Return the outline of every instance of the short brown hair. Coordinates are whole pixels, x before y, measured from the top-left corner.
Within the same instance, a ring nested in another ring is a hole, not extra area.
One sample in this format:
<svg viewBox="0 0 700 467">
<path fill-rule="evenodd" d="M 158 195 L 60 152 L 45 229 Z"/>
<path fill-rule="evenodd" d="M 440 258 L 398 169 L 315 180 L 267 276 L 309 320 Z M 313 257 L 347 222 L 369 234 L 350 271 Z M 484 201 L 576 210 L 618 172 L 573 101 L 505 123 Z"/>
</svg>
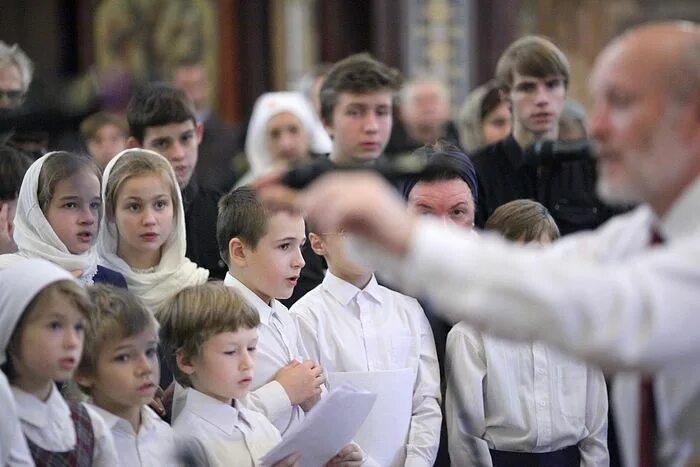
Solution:
<svg viewBox="0 0 700 467">
<path fill-rule="evenodd" d="M 200 355 L 203 343 L 215 335 L 225 332 L 236 332 L 243 329 L 255 329 L 260 323 L 259 315 L 233 288 L 225 286 L 220 280 L 201 285 L 184 288 L 170 300 L 166 306 L 157 316 L 161 325 L 160 334 L 162 351 L 176 381 L 182 385 L 191 387 L 190 378 L 177 367 L 176 355 L 179 351 L 185 359 L 191 359 Z"/>
<path fill-rule="evenodd" d="M 255 248 L 260 240 L 267 232 L 270 213 L 261 202 L 252 188 L 243 186 L 232 190 L 219 200 L 216 231 L 217 235 L 217 241 L 221 258 L 228 264 L 230 260 L 228 244 L 232 238 L 238 238 L 251 248 Z"/>
<path fill-rule="evenodd" d="M 19 353 L 21 341 L 25 325 L 33 320 L 37 304 L 42 298 L 50 294 L 61 294 L 69 303 L 73 305 L 86 320 L 86 334 L 90 332 L 91 322 L 91 316 L 93 313 L 93 305 L 87 294 L 86 290 L 76 282 L 71 280 L 60 280 L 50 284 L 37 293 L 28 304 L 17 323 L 7 346 L 7 351 L 8 357 L 21 357 Z M 8 358 L 2 366 L 2 370 L 6 375 L 11 383 L 18 375 L 12 362 L 12 358 Z"/>
<path fill-rule="evenodd" d="M 560 233 L 556 223 L 546 208 L 541 204 L 535 201 L 527 199 L 518 199 L 505 204 L 497 208 L 487 220 L 484 229 L 499 232 L 507 239 L 513 241 L 522 241 L 526 243 L 539 240 L 546 234 L 552 241 L 560 237 Z"/>
<path fill-rule="evenodd" d="M 570 74 L 568 60 L 562 51 L 552 42 L 542 36 L 524 36 L 511 44 L 499 58 L 496 68 L 496 78 L 498 85 L 508 91 L 512 88 L 515 72 L 521 75 L 542 78 L 550 76 L 562 76 L 567 87 Z"/>
<path fill-rule="evenodd" d="M 89 116 L 82 121 L 80 125 L 80 131 L 81 135 L 86 142 L 95 138 L 98 131 L 106 125 L 112 125 L 117 127 L 122 133 L 124 137 L 128 136 L 128 128 L 125 119 L 122 118 L 114 114 L 104 111 L 99 111 Z"/>
<path fill-rule="evenodd" d="M 366 53 L 352 55 L 336 63 L 327 74 L 320 91 L 320 105 L 321 119 L 328 124 L 332 124 L 333 111 L 340 94 L 344 92 L 352 94 L 363 94 L 386 90 L 394 94 L 401 88 L 402 80 L 400 72 L 376 60 L 370 55 Z"/>
<path fill-rule="evenodd" d="M 127 290 L 108 285 L 98 284 L 88 288 L 88 294 L 94 306 L 94 310 L 91 316 L 90 330 L 86 334 L 82 357 L 77 372 L 85 376 L 92 376 L 96 374 L 98 358 L 104 344 L 111 340 L 128 338 L 141 333 L 151 325 L 157 330 L 158 324 L 153 316 L 139 299 Z M 80 386 L 84 392 L 89 393 L 89 388 Z"/>
<path fill-rule="evenodd" d="M 75 153 L 64 151 L 58 151 L 53 153 L 44 161 L 39 174 L 38 179 L 37 197 L 40 208 L 45 213 L 50 203 L 54 196 L 57 184 L 61 181 L 74 175 L 84 170 L 95 175 L 100 183 L 101 181 L 101 170 L 95 161 L 88 155 Z"/>
<path fill-rule="evenodd" d="M 160 175 L 168 186 L 173 205 L 173 212 L 177 214 L 179 199 L 178 195 L 179 187 L 167 160 L 148 150 L 138 149 L 131 149 L 117 160 L 111 170 L 108 178 L 105 182 L 104 213 L 108 221 L 113 221 L 115 214 L 117 197 L 120 189 L 129 178 L 155 174 Z M 176 221 L 178 216 L 174 215 Z"/>
</svg>

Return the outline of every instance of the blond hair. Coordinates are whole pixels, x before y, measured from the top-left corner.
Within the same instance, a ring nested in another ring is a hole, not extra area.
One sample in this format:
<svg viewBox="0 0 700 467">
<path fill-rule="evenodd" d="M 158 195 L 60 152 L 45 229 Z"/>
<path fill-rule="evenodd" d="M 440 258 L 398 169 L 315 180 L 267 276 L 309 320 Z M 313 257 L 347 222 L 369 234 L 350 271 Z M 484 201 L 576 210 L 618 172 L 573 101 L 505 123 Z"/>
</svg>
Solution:
<svg viewBox="0 0 700 467">
<path fill-rule="evenodd" d="M 552 241 L 560 237 L 559 229 L 546 207 L 535 201 L 527 199 L 518 199 L 505 204 L 497 208 L 488 219 L 484 227 L 485 230 L 497 231 L 510 241 L 522 241 L 526 243 L 540 240 L 545 234 Z"/>
<path fill-rule="evenodd" d="M 77 373 L 83 376 L 94 376 L 96 373 L 99 356 L 106 343 L 110 341 L 132 337 L 141 333 L 151 325 L 156 331 L 159 325 L 153 316 L 138 298 L 126 290 L 109 285 L 100 284 L 88 287 L 88 294 L 94 305 L 94 310 L 90 318 L 90 329 L 86 334 L 82 357 Z M 82 391 L 89 394 L 89 388 L 80 385 Z"/>
<path fill-rule="evenodd" d="M 240 330 L 257 328 L 260 322 L 258 313 L 233 289 L 219 281 L 215 281 L 200 285 L 185 288 L 175 295 L 157 316 L 161 326 L 160 334 L 162 351 L 176 381 L 187 388 L 192 386 L 189 377 L 178 368 L 175 355 L 179 352 L 187 360 L 200 356 L 203 343 L 215 335 L 225 332 L 236 332 Z"/>
<path fill-rule="evenodd" d="M 161 176 L 164 182 L 169 185 L 171 198 L 173 205 L 173 213 L 177 212 L 179 200 L 178 194 L 179 186 L 173 175 L 169 162 L 161 157 L 157 157 L 155 153 L 146 150 L 132 149 L 116 161 L 109 174 L 108 180 L 105 181 L 104 214 L 108 221 L 114 221 L 117 197 L 120 189 L 129 178 L 156 174 Z M 177 222 L 177 216 L 174 217 Z"/>
</svg>

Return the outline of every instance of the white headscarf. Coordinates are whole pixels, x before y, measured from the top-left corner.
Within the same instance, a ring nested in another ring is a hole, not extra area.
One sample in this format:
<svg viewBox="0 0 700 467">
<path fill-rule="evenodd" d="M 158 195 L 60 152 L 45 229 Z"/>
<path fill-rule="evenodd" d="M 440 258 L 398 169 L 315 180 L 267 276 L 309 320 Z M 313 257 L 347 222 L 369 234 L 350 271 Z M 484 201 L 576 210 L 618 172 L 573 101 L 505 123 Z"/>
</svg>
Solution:
<svg viewBox="0 0 700 467">
<path fill-rule="evenodd" d="M 17 253 L 12 254 L 0 255 L 0 269 L 4 269 L 28 258 L 41 258 L 51 262 L 68 271 L 80 270 L 83 274 L 77 279 L 84 284 L 92 284 L 94 276 L 97 270 L 97 255 L 95 245 L 91 246 L 84 254 L 72 254 L 54 231 L 41 209 L 38 199 L 38 185 L 40 172 L 46 160 L 58 152 L 49 152 L 32 164 L 27 171 L 22 182 L 18 198 L 16 212 L 14 221 L 15 229 L 13 237 L 18 249 Z"/>
<path fill-rule="evenodd" d="M 52 283 L 63 280 L 75 280 L 68 272 L 52 263 L 41 259 L 28 259 L 24 258 L 8 268 L 0 272 L 0 365 L 6 361 L 6 348 L 22 315 L 29 304 L 38 293 Z"/>
<path fill-rule="evenodd" d="M 185 219 L 182 199 L 179 189 L 176 189 L 176 197 L 175 224 L 170 236 L 162 247 L 161 259 L 154 272 L 143 273 L 134 271 L 124 260 L 117 255 L 118 234 L 114 225 L 108 225 L 107 216 L 103 216 L 97 244 L 97 249 L 101 262 L 106 266 L 119 272 L 125 277 L 129 291 L 144 301 L 151 311 L 157 312 L 168 299 L 185 287 L 206 283 L 210 271 L 199 267 L 185 256 L 186 247 Z M 161 159 L 168 168 L 169 183 L 177 187 L 175 175 L 169 162 L 158 153 L 142 149 L 128 149 L 121 152 L 110 161 L 104 171 L 102 183 L 102 195 L 105 200 L 109 177 L 116 163 L 136 152 L 147 153 L 152 157 Z"/>
<path fill-rule="evenodd" d="M 300 120 L 308 136 L 310 150 L 315 153 L 322 154 L 330 152 L 332 144 L 329 136 L 316 116 L 311 106 L 300 92 L 269 92 L 261 95 L 255 103 L 246 137 L 245 150 L 250 166 L 250 175 L 254 178 L 264 174 L 272 168 L 273 157 L 268 150 L 266 129 L 268 121 L 276 115 L 285 112 L 289 112 Z"/>
</svg>

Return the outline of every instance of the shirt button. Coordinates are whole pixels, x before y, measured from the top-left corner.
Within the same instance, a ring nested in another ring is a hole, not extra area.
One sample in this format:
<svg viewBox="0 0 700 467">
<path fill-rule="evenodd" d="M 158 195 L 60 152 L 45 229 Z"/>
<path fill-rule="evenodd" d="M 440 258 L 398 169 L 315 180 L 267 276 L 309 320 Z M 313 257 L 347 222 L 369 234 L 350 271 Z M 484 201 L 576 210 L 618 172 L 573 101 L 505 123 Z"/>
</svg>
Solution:
<svg viewBox="0 0 700 467">
<path fill-rule="evenodd" d="M 542 407 L 546 406 L 546 402 L 545 401 L 541 401 L 540 400 L 539 405 Z"/>
</svg>

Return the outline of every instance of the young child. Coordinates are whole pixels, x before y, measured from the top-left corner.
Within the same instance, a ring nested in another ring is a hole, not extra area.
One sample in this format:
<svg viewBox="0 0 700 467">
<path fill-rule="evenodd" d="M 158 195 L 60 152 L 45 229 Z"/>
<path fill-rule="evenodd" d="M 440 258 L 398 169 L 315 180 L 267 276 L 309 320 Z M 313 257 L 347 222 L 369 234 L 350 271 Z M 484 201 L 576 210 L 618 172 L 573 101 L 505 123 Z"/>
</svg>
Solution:
<svg viewBox="0 0 700 467">
<path fill-rule="evenodd" d="M 131 292 L 144 302 L 154 314 L 181 288 L 206 282 L 209 271 L 199 267 L 185 256 L 185 222 L 182 200 L 173 169 L 164 157 L 154 152 L 141 149 L 130 149 L 122 152 L 109 162 L 103 175 L 103 195 L 105 206 L 102 230 L 97 247 L 100 258 L 104 263 L 123 274 Z"/>
<path fill-rule="evenodd" d="M 18 249 L 13 239 L 14 225 L 14 218 L 16 210 L 17 200 L 23 178 L 32 161 L 25 153 L 11 146 L 5 145 L 0 145 L 0 254 L 14 253 Z"/>
<path fill-rule="evenodd" d="M 255 359 L 258 337 L 256 328 L 260 322 L 258 315 L 236 292 L 220 283 L 213 282 L 204 285 L 185 288 L 176 295 L 159 317 L 161 325 L 160 334 L 164 351 L 178 383 L 187 388 L 184 406 L 173 422 L 173 428 L 178 437 L 185 439 L 193 438 L 198 446 L 203 449 L 206 463 L 211 466 L 260 466 L 260 459 L 281 440 L 280 432 L 261 414 L 242 407 L 240 401 L 247 396 L 255 371 Z"/>
<path fill-rule="evenodd" d="M 446 365 L 447 383 L 446 408 L 450 455 L 453 465 L 515 466 L 536 465 L 564 467 L 593 466 L 607 466 L 609 462 L 607 446 L 607 396 L 604 378 L 600 370 L 588 366 L 540 342 L 513 342 L 483 334 L 461 322 L 454 327 L 448 336 Z M 532 200 L 516 200 L 497 208 L 486 223 L 486 229 L 498 232 L 511 241 L 522 243 L 550 243 L 559 237 L 559 230 L 544 206 Z"/>
<path fill-rule="evenodd" d="M 258 370 L 252 380 L 252 390 L 246 402 L 251 408 L 264 414 L 283 435 L 299 423 L 305 414 L 319 399 L 324 378 L 322 370 L 317 363 L 310 361 L 300 339 L 297 327 L 285 306 L 277 300 L 291 295 L 304 263 L 300 249 L 305 239 L 305 224 L 300 214 L 287 211 L 271 212 L 264 208 L 251 188 L 243 187 L 232 190 L 220 200 L 217 227 L 217 236 L 222 256 L 230 267 L 224 283 L 237 290 L 258 313 L 260 318 L 258 351 L 256 356 Z M 354 444 L 349 444 L 338 455 L 338 461 L 358 466 L 363 456 L 362 451 Z"/>
<path fill-rule="evenodd" d="M 80 123 L 80 132 L 89 153 L 102 168 L 106 167 L 110 160 L 120 152 L 126 148 L 127 139 L 128 133 L 125 119 L 108 112 L 100 111 L 89 116 Z"/>
<path fill-rule="evenodd" d="M 87 333 L 83 355 L 75 377 L 82 390 L 91 397 L 93 406 L 102 417 L 111 431 L 122 466 L 176 465 L 174 436 L 170 426 L 148 407 L 156 392 L 159 380 L 158 343 L 158 325 L 153 316 L 134 295 L 124 290 L 97 284 L 87 290 L 95 307 L 92 317 L 92 327 Z"/>
<path fill-rule="evenodd" d="M 10 381 L 22 428 L 36 465 L 119 466 L 111 434 L 98 413 L 81 403 L 65 401 L 55 385 L 56 381 L 64 382 L 71 379 L 81 357 L 85 329 L 92 311 L 92 306 L 84 288 L 74 281 L 70 274 L 52 263 L 37 259 L 28 259 L 0 272 L 0 358 L 2 370 Z"/>
<path fill-rule="evenodd" d="M 48 153 L 33 163 L 26 172 L 18 198 L 14 224 L 14 239 L 18 249 L 17 254 L 0 255 L 0 269 L 29 258 L 40 258 L 50 261 L 70 272 L 84 284 L 105 283 L 126 287 L 126 283 L 122 275 L 98 264 L 98 258 L 94 245 L 98 235 L 102 205 L 100 189 L 100 170 L 89 156 L 60 151 Z"/>
<path fill-rule="evenodd" d="M 441 399 L 439 370 L 434 340 L 428 321 L 417 301 L 378 284 L 373 272 L 354 263 L 343 252 L 343 232 L 319 232 L 310 226 L 309 240 L 314 252 L 324 257 L 328 264 L 328 271 L 321 285 L 309 292 L 292 306 L 291 313 L 298 323 L 302 341 L 310 356 L 324 368 L 330 388 L 345 381 L 378 393 L 378 399 L 368 420 L 355 439 L 379 465 L 412 465 L 433 466 L 440 438 L 442 416 L 440 406 Z"/>
</svg>

